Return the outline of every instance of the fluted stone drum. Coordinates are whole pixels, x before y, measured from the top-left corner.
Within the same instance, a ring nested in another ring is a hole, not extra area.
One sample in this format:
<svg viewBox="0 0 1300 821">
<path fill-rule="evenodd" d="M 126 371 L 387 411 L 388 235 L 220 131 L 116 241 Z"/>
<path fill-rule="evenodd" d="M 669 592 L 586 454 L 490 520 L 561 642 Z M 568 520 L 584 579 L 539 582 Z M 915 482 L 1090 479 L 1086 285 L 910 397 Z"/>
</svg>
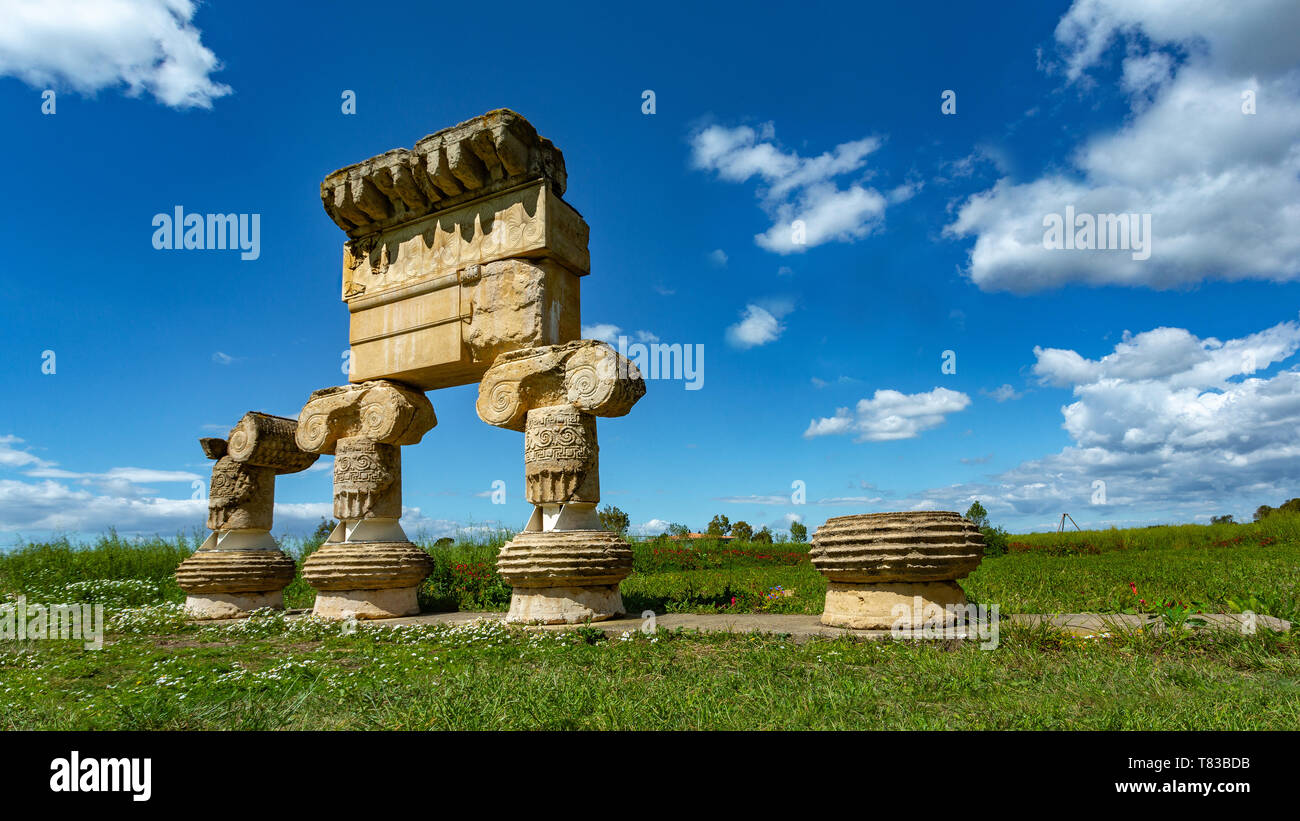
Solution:
<svg viewBox="0 0 1300 821">
<path fill-rule="evenodd" d="M 954 511 L 926 511 L 853 515 L 831 518 L 815 532 L 810 553 L 812 564 L 829 580 L 822 624 L 859 629 L 887 629 L 897 626 L 918 627 L 934 620 L 936 612 L 945 625 L 955 620 L 948 607 L 967 603 L 965 593 L 956 581 L 973 572 L 983 557 L 984 539 L 977 526 Z"/>
<path fill-rule="evenodd" d="M 521 532 L 501 549 L 498 559 L 498 569 L 502 577 L 514 588 L 507 618 L 509 622 L 555 624 L 605 620 L 625 613 L 618 584 L 632 571 L 633 555 L 630 545 L 614 532 L 597 530 L 575 530 L 571 531 Z"/>
</svg>

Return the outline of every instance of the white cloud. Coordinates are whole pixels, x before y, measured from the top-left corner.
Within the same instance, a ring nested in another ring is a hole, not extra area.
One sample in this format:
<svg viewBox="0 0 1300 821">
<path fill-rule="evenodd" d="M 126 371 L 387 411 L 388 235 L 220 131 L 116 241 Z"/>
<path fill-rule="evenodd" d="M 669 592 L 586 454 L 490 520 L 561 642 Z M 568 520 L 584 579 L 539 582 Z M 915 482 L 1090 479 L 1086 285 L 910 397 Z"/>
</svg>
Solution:
<svg viewBox="0 0 1300 821">
<path fill-rule="evenodd" d="M 908 395 L 894 390 L 877 390 L 871 399 L 861 399 L 852 411 L 848 408 L 838 408 L 834 416 L 812 421 L 803 435 L 808 438 L 825 435 L 854 433 L 856 441 L 886 441 L 915 438 L 921 433 L 941 425 L 949 414 L 960 412 L 969 406 L 971 400 L 966 394 L 937 386 L 932 391 Z"/>
<path fill-rule="evenodd" d="M 642 524 L 634 526 L 628 529 L 641 536 L 653 536 L 665 533 L 672 523 L 658 518 L 653 518 Z"/>
<path fill-rule="evenodd" d="M 982 483 L 968 483 L 924 492 L 923 496 L 957 510 L 977 498 L 990 508 L 1039 526 L 1066 510 L 1087 527 L 1089 520 L 1139 519 L 1170 515 L 1185 518 L 1223 512 L 1247 514 L 1261 503 L 1277 504 L 1292 496 L 1300 475 L 1300 372 L 1293 367 L 1270 376 L 1259 375 L 1300 352 L 1300 322 L 1286 322 L 1234 340 L 1201 339 L 1181 328 L 1159 328 L 1126 337 L 1108 354 L 1095 361 L 1069 350 L 1036 348 L 1034 372 L 1044 384 L 1069 388 L 1075 400 L 1062 408 L 1063 426 L 1073 443 L 1058 453 L 1023 463 Z M 1101 482 L 1106 503 L 1094 504 Z"/>
<path fill-rule="evenodd" d="M 581 333 L 584 338 L 599 340 L 611 344 L 616 344 L 618 336 L 621 330 L 619 326 L 606 323 L 592 325 L 585 325 L 581 326 Z"/>
<path fill-rule="evenodd" d="M 725 267 L 728 261 L 728 257 L 726 253 L 720 249 L 716 249 L 707 255 L 709 262 L 716 267 Z"/>
<path fill-rule="evenodd" d="M 106 88 L 125 85 L 128 97 L 147 92 L 167 106 L 210 108 L 213 100 L 231 93 L 230 87 L 213 81 L 210 76 L 222 67 L 213 52 L 201 43 L 200 32 L 192 23 L 197 5 L 189 0 L 10 0 L 4 4 L 4 25 L 0 27 L 0 75 L 17 77 L 35 89 L 66 86 L 87 96 Z"/>
<path fill-rule="evenodd" d="M 842 189 L 835 178 L 864 168 L 867 156 L 881 146 L 881 140 L 871 137 L 840 144 L 835 149 L 813 158 L 784 150 L 775 143 L 773 126 L 769 123 L 756 129 L 746 126 L 731 128 L 713 124 L 691 136 L 692 164 L 697 169 L 714 172 L 720 180 L 741 183 L 757 178 L 759 204 L 772 221 L 770 229 L 754 237 L 757 245 L 779 254 L 796 253 L 827 242 L 849 242 L 867 236 L 881 225 L 888 202 L 901 202 L 914 194 L 915 186 L 899 186 L 887 197 L 857 181 Z M 795 221 L 803 222 L 803 241 L 796 240 Z"/>
<path fill-rule="evenodd" d="M 981 394 L 988 396 L 996 401 L 1000 403 L 1017 399 L 1022 398 L 1023 393 L 1017 391 L 1009 384 L 1004 384 L 990 391 L 981 389 Z"/>
<path fill-rule="evenodd" d="M 583 338 L 600 340 L 609 344 L 617 346 L 620 335 L 624 333 L 622 327 L 609 323 L 601 323 L 593 325 L 581 325 L 581 333 Z M 633 335 L 638 342 L 647 343 L 659 342 L 659 336 L 647 330 L 637 330 Z"/>
<path fill-rule="evenodd" d="M 746 349 L 766 344 L 776 340 L 785 329 L 779 319 L 766 309 L 750 303 L 743 311 L 741 321 L 729 327 L 726 332 L 727 341 L 737 348 Z"/>
<path fill-rule="evenodd" d="M 218 351 L 213 353 L 212 358 L 213 362 L 223 365 L 228 365 L 234 362 L 235 358 L 223 352 Z"/>
<path fill-rule="evenodd" d="M 21 450 L 13 446 L 21 443 L 25 440 L 13 435 L 0 435 L 0 467 L 20 467 L 33 465 L 39 468 L 49 467 L 54 464 L 40 458 L 26 450 Z"/>
<path fill-rule="evenodd" d="M 1131 114 L 1120 127 L 1088 137 L 1074 152 L 1068 169 L 1019 184 L 1007 176 L 964 202 L 945 231 L 951 236 L 975 238 L 967 271 L 981 289 L 1024 293 L 1074 283 L 1176 288 L 1207 279 L 1294 280 L 1300 272 L 1300 148 L 1300 40 L 1293 35 L 1300 22 L 1300 6 L 1290 0 L 1258 0 L 1233 4 L 1122 3 L 1117 0 L 1077 0 L 1056 28 L 1066 79 L 1084 88 L 1093 82 L 1088 72 L 1107 57 L 1110 45 L 1122 38 L 1127 46 L 1119 87 L 1129 98 Z M 1151 214 L 1153 236 L 1150 259 L 1134 259 L 1128 252 L 1052 250 L 1043 248 L 1044 216 L 1063 213 L 1066 206 L 1087 214 Z M 1256 114 L 1242 113 L 1244 91 L 1256 94 Z"/>
<path fill-rule="evenodd" d="M 719 497 L 715 501 L 732 504 L 778 505 L 788 505 L 793 503 L 790 494 L 782 494 L 764 495 L 750 494 L 752 495 Z"/>
<path fill-rule="evenodd" d="M 841 505 L 852 505 L 875 504 L 882 501 L 884 497 L 876 496 L 872 497 L 864 496 L 843 496 L 841 497 L 831 497 L 819 499 L 812 503 L 818 505 L 828 505 L 832 506 Z"/>
<path fill-rule="evenodd" d="M 123 535 L 162 534 L 169 535 L 203 525 L 206 515 L 206 502 L 201 500 L 173 500 L 158 498 L 144 498 L 98 493 L 50 480 L 27 482 L 0 478 L 0 532 L 17 533 L 31 537 L 35 533 L 100 533 L 114 527 Z"/>
</svg>

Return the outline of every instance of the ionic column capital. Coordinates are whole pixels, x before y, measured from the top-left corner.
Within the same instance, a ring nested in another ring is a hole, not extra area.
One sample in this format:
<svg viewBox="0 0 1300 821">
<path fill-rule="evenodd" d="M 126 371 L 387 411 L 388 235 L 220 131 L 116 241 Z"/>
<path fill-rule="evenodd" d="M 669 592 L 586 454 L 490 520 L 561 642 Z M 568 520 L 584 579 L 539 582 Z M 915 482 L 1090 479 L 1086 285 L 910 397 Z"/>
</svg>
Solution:
<svg viewBox="0 0 1300 821">
<path fill-rule="evenodd" d="M 327 388 L 313 392 L 299 416 L 296 437 L 297 447 L 312 453 L 334 455 L 338 441 L 361 436 L 375 443 L 398 446 L 415 444 L 438 423 L 432 405 L 422 392 L 384 379 L 359 384 Z"/>
<path fill-rule="evenodd" d="M 560 345 L 545 346 L 506 353 L 498 357 L 481 382 L 475 410 L 485 423 L 524 432 L 529 410 L 569 404 L 590 416 L 615 417 L 625 415 L 645 393 L 645 384 L 637 367 L 606 343 L 594 340 L 581 340 Z"/>
</svg>

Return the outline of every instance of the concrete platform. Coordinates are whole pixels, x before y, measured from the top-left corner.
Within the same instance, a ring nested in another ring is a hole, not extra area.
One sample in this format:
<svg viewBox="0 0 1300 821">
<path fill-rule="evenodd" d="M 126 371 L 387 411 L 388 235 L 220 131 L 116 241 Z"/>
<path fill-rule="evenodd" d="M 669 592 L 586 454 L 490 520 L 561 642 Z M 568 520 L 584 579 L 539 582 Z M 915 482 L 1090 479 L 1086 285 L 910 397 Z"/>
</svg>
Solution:
<svg viewBox="0 0 1300 821">
<path fill-rule="evenodd" d="M 657 614 L 653 622 L 656 630 L 684 629 L 689 631 L 762 634 L 788 637 L 797 642 L 817 637 L 832 638 L 878 639 L 891 637 L 890 630 L 856 630 L 821 625 L 819 615 L 739 614 Z M 1003 622 L 1018 624 L 1049 623 L 1078 637 L 1129 630 L 1162 631 L 1166 626 L 1158 616 L 1120 614 L 1014 614 L 1003 617 Z M 452 612 L 423 614 L 411 617 L 370 621 L 369 624 L 425 625 L 466 623 L 478 619 L 501 620 L 505 614 L 497 612 Z M 1208 629 L 1242 631 L 1249 629 L 1251 617 L 1243 614 L 1206 614 L 1193 617 L 1204 621 L 1204 625 L 1191 625 L 1193 629 Z M 590 626 L 614 636 L 648 627 L 647 621 L 636 617 L 594 622 Z M 1255 630 L 1288 631 L 1290 622 L 1268 616 L 1253 616 Z M 561 631 L 573 629 L 579 625 L 533 625 L 526 629 Z M 968 637 L 960 631 L 946 637 L 979 639 L 977 632 L 972 630 Z"/>
</svg>

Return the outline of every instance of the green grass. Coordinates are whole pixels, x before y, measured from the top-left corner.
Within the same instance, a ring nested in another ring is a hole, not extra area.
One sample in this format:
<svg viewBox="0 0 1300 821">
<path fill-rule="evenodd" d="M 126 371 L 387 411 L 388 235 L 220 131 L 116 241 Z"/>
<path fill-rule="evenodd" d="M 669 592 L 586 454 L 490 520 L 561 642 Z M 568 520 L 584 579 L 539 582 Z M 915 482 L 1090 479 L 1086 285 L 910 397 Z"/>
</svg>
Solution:
<svg viewBox="0 0 1300 821">
<path fill-rule="evenodd" d="M 493 624 L 397 628 L 366 624 L 350 635 L 338 624 L 263 615 L 229 625 L 187 625 L 178 608 L 183 596 L 171 578 L 175 565 L 197 545 L 195 539 L 128 541 L 109 535 L 93 544 L 33 544 L 0 556 L 0 600 L 21 593 L 42 602 L 103 601 L 110 610 L 109 636 L 104 650 L 86 651 L 77 642 L 0 642 L 0 729 L 418 729 L 581 728 L 690 729 L 904 728 L 1300 729 L 1300 633 L 1243 635 L 1174 630 L 1083 640 L 1046 628 L 1025 628 L 1003 623 L 999 648 L 983 652 L 974 643 L 818 640 L 797 644 L 778 636 L 660 633 L 605 640 L 599 631 L 529 632 Z M 1011 612 L 1151 611 L 1167 601 L 1180 601 L 1208 612 L 1245 610 L 1296 619 L 1300 572 L 1300 518 L 1272 517 L 1256 524 L 1012 536 L 1009 554 L 987 558 L 963 584 L 972 599 Z M 820 613 L 825 583 L 807 560 L 807 545 L 678 545 L 650 542 L 634 544 L 635 570 L 621 585 L 628 611 Z M 426 547 L 436 564 L 420 595 L 426 609 L 504 610 L 510 593 L 494 570 L 502 534 L 487 534 L 476 542 Z M 290 607 L 309 606 L 314 594 L 299 577 L 285 593 Z M 309 541 L 286 546 L 300 560 L 319 545 Z"/>
<path fill-rule="evenodd" d="M 1123 635 L 1088 642 L 1048 630 L 1004 627 L 1000 649 L 985 652 L 967 643 L 813 641 L 800 645 L 774 636 L 660 634 L 598 640 L 577 631 L 538 634 L 495 624 L 400 628 L 362 626 L 357 634 L 340 636 L 340 626 L 268 617 L 225 626 L 139 624 L 96 653 L 50 642 L 38 649 L 0 643 L 0 729 L 804 729 L 886 728 L 891 729 L 1295 729 L 1300 727 L 1300 648 L 1293 636 L 1184 633 Z"/>
</svg>

